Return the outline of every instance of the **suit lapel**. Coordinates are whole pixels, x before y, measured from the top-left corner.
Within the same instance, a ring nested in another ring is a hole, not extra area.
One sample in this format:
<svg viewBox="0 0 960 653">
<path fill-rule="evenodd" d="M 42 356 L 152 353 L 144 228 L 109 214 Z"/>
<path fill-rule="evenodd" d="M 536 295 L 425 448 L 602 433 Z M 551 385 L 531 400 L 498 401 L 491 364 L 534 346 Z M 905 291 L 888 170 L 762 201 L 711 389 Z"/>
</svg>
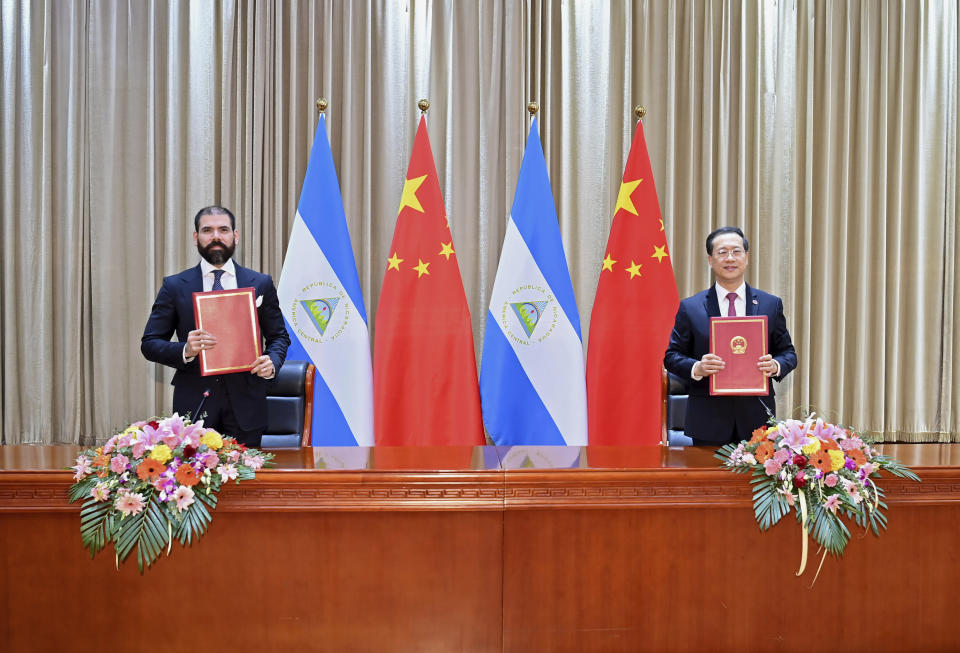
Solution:
<svg viewBox="0 0 960 653">
<path fill-rule="evenodd" d="M 237 280 L 237 287 L 240 288 L 250 287 L 255 288 L 254 280 L 252 271 L 239 265 L 234 262 L 235 269 Z"/>
<path fill-rule="evenodd" d="M 758 303 L 753 293 L 753 289 L 747 283 L 745 286 L 745 305 L 746 309 L 745 311 L 746 315 L 758 315 Z"/>
<path fill-rule="evenodd" d="M 715 286 L 711 286 L 706 293 L 705 306 L 708 317 L 717 317 L 721 316 L 720 309 Z"/>
<path fill-rule="evenodd" d="M 185 271 L 181 276 L 181 278 L 187 287 L 187 292 L 192 296 L 192 292 L 203 292 L 203 283 L 201 269 L 199 263 L 196 266 Z"/>
</svg>

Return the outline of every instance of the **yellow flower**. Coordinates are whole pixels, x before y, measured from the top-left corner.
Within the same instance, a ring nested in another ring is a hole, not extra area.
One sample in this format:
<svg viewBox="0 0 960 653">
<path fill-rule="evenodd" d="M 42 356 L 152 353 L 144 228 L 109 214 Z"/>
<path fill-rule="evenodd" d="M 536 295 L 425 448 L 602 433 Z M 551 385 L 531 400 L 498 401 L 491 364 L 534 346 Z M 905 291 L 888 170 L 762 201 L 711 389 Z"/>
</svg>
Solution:
<svg viewBox="0 0 960 653">
<path fill-rule="evenodd" d="M 820 449 L 821 445 L 819 439 L 815 438 L 812 438 L 812 442 L 801 449 L 803 453 L 808 456 L 814 453 Z"/>
<path fill-rule="evenodd" d="M 833 471 L 837 471 L 843 467 L 845 462 L 845 458 L 844 453 L 840 450 L 828 450 L 831 462 L 831 467 Z"/>
<path fill-rule="evenodd" d="M 159 444 L 155 446 L 150 455 L 151 458 L 159 462 L 164 463 L 172 458 L 172 453 L 169 447 L 165 444 Z"/>
<path fill-rule="evenodd" d="M 223 445 L 223 441 L 221 435 L 214 430 L 207 430 L 201 437 L 201 442 L 213 450 L 219 450 Z"/>
</svg>

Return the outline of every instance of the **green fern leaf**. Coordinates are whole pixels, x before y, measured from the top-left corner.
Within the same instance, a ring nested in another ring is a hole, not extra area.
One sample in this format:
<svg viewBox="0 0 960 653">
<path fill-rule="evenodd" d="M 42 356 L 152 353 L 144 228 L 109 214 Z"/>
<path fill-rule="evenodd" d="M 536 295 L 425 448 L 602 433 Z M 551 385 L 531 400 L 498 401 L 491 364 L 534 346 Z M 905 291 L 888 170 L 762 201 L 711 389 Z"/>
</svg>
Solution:
<svg viewBox="0 0 960 653">
<path fill-rule="evenodd" d="M 90 498 L 90 492 L 96 484 L 99 479 L 96 476 L 92 475 L 72 485 L 68 492 L 69 502 L 73 503 L 81 499 Z"/>
<path fill-rule="evenodd" d="M 81 537 L 83 546 L 89 550 L 92 558 L 98 552 L 104 548 L 112 530 L 110 526 L 112 521 L 109 517 L 111 502 L 98 502 L 91 496 L 83 505 L 81 511 Z"/>
</svg>

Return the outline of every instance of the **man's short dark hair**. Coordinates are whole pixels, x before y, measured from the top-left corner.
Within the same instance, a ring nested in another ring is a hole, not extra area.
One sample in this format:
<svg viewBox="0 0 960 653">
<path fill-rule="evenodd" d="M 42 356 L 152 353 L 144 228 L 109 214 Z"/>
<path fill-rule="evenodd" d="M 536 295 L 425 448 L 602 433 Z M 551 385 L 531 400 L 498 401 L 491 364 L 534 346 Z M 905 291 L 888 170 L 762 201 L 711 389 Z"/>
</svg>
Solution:
<svg viewBox="0 0 960 653">
<path fill-rule="evenodd" d="M 713 242 L 717 236 L 724 234 L 734 234 L 741 237 L 743 244 L 743 248 L 745 252 L 749 252 L 749 244 L 741 229 L 737 227 L 729 226 L 725 226 L 716 229 L 707 236 L 706 243 L 706 251 L 711 257 L 713 253 Z"/>
<path fill-rule="evenodd" d="M 199 225 L 201 217 L 208 215 L 225 215 L 229 216 L 232 230 L 236 230 L 235 219 L 234 215 L 226 208 L 216 205 L 212 205 L 203 208 L 197 213 L 194 220 L 195 226 L 195 231 L 199 232 Z"/>
</svg>

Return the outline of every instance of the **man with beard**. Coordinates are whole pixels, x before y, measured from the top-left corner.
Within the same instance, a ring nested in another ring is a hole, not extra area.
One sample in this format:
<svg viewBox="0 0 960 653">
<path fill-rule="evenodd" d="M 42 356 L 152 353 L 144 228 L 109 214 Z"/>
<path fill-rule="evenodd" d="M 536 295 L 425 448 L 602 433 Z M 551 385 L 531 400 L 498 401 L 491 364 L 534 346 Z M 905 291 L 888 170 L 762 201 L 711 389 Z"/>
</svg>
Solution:
<svg viewBox="0 0 960 653">
<path fill-rule="evenodd" d="M 211 206 L 200 210 L 195 217 L 193 240 L 201 257 L 199 264 L 178 274 L 164 278 L 142 336 L 141 350 L 146 359 L 175 368 L 173 410 L 181 415 L 189 413 L 194 420 L 204 419 L 204 424 L 251 447 L 258 447 L 267 422 L 266 391 L 284 360 L 290 342 L 279 305 L 276 290 L 271 277 L 235 264 L 232 258 L 239 237 L 233 214 L 223 207 Z M 237 373 L 202 377 L 197 357 L 200 351 L 216 348 L 217 338 L 209 332 L 195 328 L 193 292 L 254 287 L 261 335 L 265 339 L 264 354 L 257 358 L 249 374 Z M 203 404 L 202 415 L 193 415 L 207 390 L 211 393 Z M 175 332 L 179 341 L 170 342 Z"/>
</svg>

